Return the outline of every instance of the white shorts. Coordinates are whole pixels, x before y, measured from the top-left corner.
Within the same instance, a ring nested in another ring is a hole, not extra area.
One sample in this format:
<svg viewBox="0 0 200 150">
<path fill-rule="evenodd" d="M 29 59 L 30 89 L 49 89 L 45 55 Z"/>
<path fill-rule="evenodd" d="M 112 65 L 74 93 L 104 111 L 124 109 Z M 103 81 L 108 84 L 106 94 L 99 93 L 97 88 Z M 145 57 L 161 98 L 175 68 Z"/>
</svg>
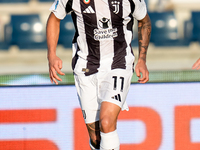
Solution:
<svg viewBox="0 0 200 150">
<path fill-rule="evenodd" d="M 77 90 L 79 100 L 85 122 L 86 123 L 90 123 L 95 122 L 99 120 L 99 116 L 100 108 L 102 102 L 105 101 L 113 103 L 117 105 L 123 110 L 129 110 L 127 105 L 126 103 L 126 99 L 130 86 L 133 73 L 132 70 L 116 69 L 115 69 L 108 72 L 99 72 L 95 74 L 89 75 L 91 76 L 79 75 L 74 74 L 75 82 L 75 83 Z"/>
</svg>

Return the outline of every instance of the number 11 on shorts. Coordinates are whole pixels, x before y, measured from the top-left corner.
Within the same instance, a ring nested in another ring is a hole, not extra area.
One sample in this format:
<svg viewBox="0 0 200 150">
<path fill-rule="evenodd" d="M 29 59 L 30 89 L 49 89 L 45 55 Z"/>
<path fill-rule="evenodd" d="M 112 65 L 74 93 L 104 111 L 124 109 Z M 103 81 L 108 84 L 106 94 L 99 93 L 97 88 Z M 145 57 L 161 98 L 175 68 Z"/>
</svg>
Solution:
<svg viewBox="0 0 200 150">
<path fill-rule="evenodd" d="M 117 76 L 113 76 L 112 78 L 114 79 L 114 85 L 113 89 L 116 90 L 117 88 L 117 79 L 118 81 Z M 120 91 L 123 92 L 124 82 L 124 77 L 120 77 L 119 79 L 121 80 L 121 87 Z"/>
</svg>

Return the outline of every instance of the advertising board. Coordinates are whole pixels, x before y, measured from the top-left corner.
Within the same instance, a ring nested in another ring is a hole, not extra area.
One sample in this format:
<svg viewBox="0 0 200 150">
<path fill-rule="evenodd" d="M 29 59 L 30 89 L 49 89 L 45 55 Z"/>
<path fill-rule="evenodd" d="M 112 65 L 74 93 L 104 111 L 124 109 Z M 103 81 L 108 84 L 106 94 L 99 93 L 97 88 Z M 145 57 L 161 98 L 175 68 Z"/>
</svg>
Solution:
<svg viewBox="0 0 200 150">
<path fill-rule="evenodd" d="M 58 150 L 89 150 L 89 139 L 80 108 L 75 87 L 74 85 L 67 86 L 32 86 L 0 87 L 0 150 Z M 141 150 L 200 150 L 200 91 L 200 82 L 192 82 L 190 83 L 159 83 L 137 84 L 132 84 L 127 97 L 127 103 L 129 106 L 129 111 L 122 111 L 119 115 L 117 127 L 121 145 L 121 150 L 130 150 L 134 149 Z"/>
</svg>

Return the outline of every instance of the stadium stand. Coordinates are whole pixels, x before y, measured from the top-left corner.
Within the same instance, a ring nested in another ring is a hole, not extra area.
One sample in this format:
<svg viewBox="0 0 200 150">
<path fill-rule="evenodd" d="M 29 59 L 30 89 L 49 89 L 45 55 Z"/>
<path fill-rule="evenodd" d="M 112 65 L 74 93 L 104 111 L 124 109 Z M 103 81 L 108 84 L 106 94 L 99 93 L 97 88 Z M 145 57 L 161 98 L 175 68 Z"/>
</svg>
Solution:
<svg viewBox="0 0 200 150">
<path fill-rule="evenodd" d="M 133 31 L 132 29 L 133 35 L 131 43 L 131 46 L 134 47 L 138 47 L 138 33 L 137 22 L 138 21 L 134 20 Z"/>
<path fill-rule="evenodd" d="M 0 3 L 26 3 L 30 1 L 31 0 L 0 0 Z"/>
<path fill-rule="evenodd" d="M 62 21 L 61 19 L 60 26 L 60 33 L 59 37 L 58 44 L 60 44 L 64 47 L 66 48 L 70 48 L 72 47 L 72 43 L 73 37 L 75 33 L 75 30 L 74 25 L 72 20 L 71 15 L 67 15 Z"/>
<path fill-rule="evenodd" d="M 0 50 L 8 50 L 11 45 L 11 36 L 12 28 L 11 30 L 10 26 L 6 25 L 4 27 L 4 34 L 2 34 L 3 36 L 3 40 L 0 41 Z"/>
<path fill-rule="evenodd" d="M 29 49 L 46 48 L 46 38 L 45 34 L 43 30 L 43 26 L 41 22 L 38 14 L 31 14 L 27 15 L 11 15 L 11 20 L 9 24 L 8 23 L 7 28 L 11 28 L 12 29 L 10 43 L 12 45 L 16 45 L 21 49 Z M 8 35 L 7 35 L 8 37 L 10 36 Z M 9 38 L 5 38 L 7 39 Z M 8 41 L 10 40 L 6 40 Z"/>
<path fill-rule="evenodd" d="M 188 20 L 184 21 L 184 37 L 185 41 L 187 41 L 189 43 L 193 42 L 192 36 L 193 24 L 191 20 Z"/>
<path fill-rule="evenodd" d="M 196 41 L 200 42 L 200 11 L 193 11 L 192 14 L 191 20 L 193 24 L 192 36 L 192 40 L 195 41 Z"/>
<path fill-rule="evenodd" d="M 165 12 L 149 12 L 149 15 L 151 19 L 152 25 L 151 42 L 156 46 L 188 46 L 189 44 L 189 42 L 184 39 L 180 39 L 179 37 L 178 30 L 178 22 L 173 11 L 169 11 Z"/>
<path fill-rule="evenodd" d="M 191 18 L 188 20 L 184 21 L 184 35 L 185 39 L 189 41 L 190 42 L 200 42 L 200 19 L 199 21 L 200 12 L 194 11 L 192 11 L 191 14 Z"/>
<path fill-rule="evenodd" d="M 1 41 L 0 44 L 0 50 L 8 50 L 9 48 L 9 44 L 8 44 L 3 41 Z"/>
<path fill-rule="evenodd" d="M 131 42 L 131 46 L 134 47 L 138 47 L 138 37 L 135 33 L 135 35 Z M 135 31 L 132 32 L 137 33 Z"/>
<path fill-rule="evenodd" d="M 200 55 L 200 46 L 197 41 L 193 42 L 193 29 L 196 30 L 193 26 L 192 19 L 192 11 L 200 11 L 200 0 L 191 0 L 189 3 L 188 0 L 171 0 L 171 6 L 166 8 L 166 7 L 159 11 L 157 4 L 158 0 L 147 0 L 149 4 L 148 10 L 150 14 L 156 11 L 155 20 L 153 14 L 151 17 L 152 27 L 158 19 L 157 25 L 162 27 L 164 21 L 165 26 L 161 28 L 153 27 L 152 33 L 151 41 L 148 52 L 148 67 L 150 71 L 159 70 L 180 70 L 191 69 L 191 67 Z M 21 31 L 16 34 L 13 33 L 17 31 L 12 31 L 14 22 L 12 20 L 11 16 L 15 14 L 34 14 L 39 16 L 43 25 L 43 32 L 39 32 L 42 36 L 40 38 L 44 36 L 46 21 L 48 18 L 50 12 L 49 10 L 54 0 L 0 0 L 0 67 L 1 69 L 0 74 L 6 75 L 10 74 L 14 74 L 44 73 L 48 72 L 46 56 L 46 48 L 42 50 L 40 44 L 33 42 L 27 42 L 26 40 L 30 39 L 30 32 L 25 35 L 25 31 Z M 71 72 L 71 58 L 72 54 L 71 47 L 71 42 L 73 38 L 74 32 L 73 26 L 71 20 L 71 17 L 67 16 L 61 23 L 61 34 L 59 40 L 60 45 L 57 48 L 58 56 L 62 59 L 64 64 L 63 71 L 66 72 Z M 135 21 L 133 33 L 134 33 L 132 44 L 132 46 L 138 46 L 137 29 L 137 21 Z M 171 24 L 174 28 L 168 28 L 169 20 L 167 21 L 161 15 L 165 14 L 165 10 L 169 16 L 169 11 L 175 19 L 171 19 Z M 26 37 L 22 40 L 21 47 L 15 46 L 19 43 L 14 44 L 12 39 L 15 34 L 19 41 L 22 35 Z M 24 24 L 22 26 L 26 31 L 31 26 L 26 20 Z M 137 62 L 138 49 L 134 47 L 133 49 Z M 70 21 L 68 24 L 64 23 L 67 17 Z M 27 47 L 28 44 L 29 48 L 21 50 L 25 45 Z M 171 39 L 170 36 L 177 37 L 177 39 Z M 181 45 L 176 47 L 170 47 L 168 46 Z M 22 22 L 20 17 L 16 20 Z M 178 39 L 179 34 L 181 38 L 186 37 L 183 39 Z M 155 38 L 157 36 L 154 32 L 161 35 Z M 189 41 L 193 43 L 188 46 Z M 32 37 L 36 35 L 35 31 Z M 157 42 L 154 46 L 153 42 Z M 65 47 L 61 46 L 65 43 Z M 162 37 L 162 35 L 166 36 L 168 37 Z M 195 31 L 196 34 L 199 31 Z M 46 47 L 46 44 L 42 45 Z M 185 39 L 186 43 L 183 42 Z M 183 35 L 183 30 L 185 34 Z"/>
</svg>

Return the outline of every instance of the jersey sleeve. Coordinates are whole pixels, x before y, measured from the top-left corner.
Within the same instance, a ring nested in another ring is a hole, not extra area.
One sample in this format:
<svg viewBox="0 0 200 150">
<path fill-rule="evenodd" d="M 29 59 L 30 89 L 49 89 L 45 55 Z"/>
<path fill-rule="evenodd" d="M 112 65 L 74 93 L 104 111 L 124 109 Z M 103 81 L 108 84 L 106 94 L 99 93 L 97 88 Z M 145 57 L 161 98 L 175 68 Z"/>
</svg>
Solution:
<svg viewBox="0 0 200 150">
<path fill-rule="evenodd" d="M 147 13 L 147 9 L 146 4 L 144 0 L 133 0 L 133 1 L 135 4 L 135 9 L 133 13 L 133 17 L 138 20 L 142 20 L 146 15 Z"/>
<path fill-rule="evenodd" d="M 49 10 L 54 13 L 55 16 L 59 19 L 64 19 L 67 14 L 65 10 L 66 5 L 68 1 L 69 0 L 55 0 L 53 4 L 52 5 Z"/>
</svg>

